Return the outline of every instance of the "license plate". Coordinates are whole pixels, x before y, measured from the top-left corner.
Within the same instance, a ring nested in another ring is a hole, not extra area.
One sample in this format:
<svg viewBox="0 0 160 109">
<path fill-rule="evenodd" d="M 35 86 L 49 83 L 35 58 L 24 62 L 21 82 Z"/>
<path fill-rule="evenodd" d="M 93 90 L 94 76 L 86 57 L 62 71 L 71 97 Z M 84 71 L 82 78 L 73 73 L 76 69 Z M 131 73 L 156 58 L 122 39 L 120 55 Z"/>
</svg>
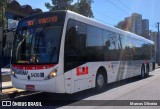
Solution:
<svg viewBox="0 0 160 109">
<path fill-rule="evenodd" d="M 26 85 L 26 90 L 31 90 L 31 91 L 35 90 L 35 89 L 34 85 Z"/>
</svg>

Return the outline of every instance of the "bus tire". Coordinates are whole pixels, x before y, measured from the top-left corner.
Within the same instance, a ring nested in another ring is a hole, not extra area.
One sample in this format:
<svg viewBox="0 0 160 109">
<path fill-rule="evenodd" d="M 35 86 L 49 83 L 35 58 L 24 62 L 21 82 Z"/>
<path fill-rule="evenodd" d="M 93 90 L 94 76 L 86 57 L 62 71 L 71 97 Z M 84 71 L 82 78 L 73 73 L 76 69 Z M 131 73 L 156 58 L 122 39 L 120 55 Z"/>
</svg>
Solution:
<svg viewBox="0 0 160 109">
<path fill-rule="evenodd" d="M 96 79 L 96 91 L 100 92 L 104 90 L 105 89 L 106 79 L 104 70 L 100 70 L 97 72 Z"/>
<path fill-rule="evenodd" d="M 153 62 L 152 65 L 152 70 L 155 70 L 155 62 Z"/>
<path fill-rule="evenodd" d="M 149 65 L 147 65 L 146 70 L 145 76 L 148 77 L 149 75 Z"/>
<path fill-rule="evenodd" d="M 145 68 L 144 63 L 141 67 L 141 79 L 144 79 L 145 77 Z"/>
</svg>

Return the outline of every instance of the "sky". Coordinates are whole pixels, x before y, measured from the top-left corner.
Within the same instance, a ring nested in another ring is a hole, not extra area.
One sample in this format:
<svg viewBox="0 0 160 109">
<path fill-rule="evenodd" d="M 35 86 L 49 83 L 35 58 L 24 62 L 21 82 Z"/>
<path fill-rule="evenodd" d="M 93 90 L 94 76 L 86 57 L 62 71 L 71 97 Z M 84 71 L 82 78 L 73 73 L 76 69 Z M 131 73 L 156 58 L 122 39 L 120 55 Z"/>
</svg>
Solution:
<svg viewBox="0 0 160 109">
<path fill-rule="evenodd" d="M 114 26 L 119 22 L 123 20 L 124 20 L 125 17 L 131 16 L 132 13 L 137 13 L 142 14 L 142 19 L 149 19 L 150 30 L 155 31 L 157 31 L 156 24 L 158 22 L 160 22 L 160 0 L 92 0 L 95 2 L 92 4 L 92 8 L 94 15 L 94 19 L 98 20 L 104 23 L 108 24 L 112 26 Z M 39 8 L 43 10 L 44 12 L 49 10 L 44 6 L 45 2 L 47 2 L 51 3 L 51 0 L 17 0 L 21 5 L 25 5 L 27 4 L 32 6 L 32 8 Z M 77 0 L 73 1 L 76 2 L 76 1 Z"/>
</svg>

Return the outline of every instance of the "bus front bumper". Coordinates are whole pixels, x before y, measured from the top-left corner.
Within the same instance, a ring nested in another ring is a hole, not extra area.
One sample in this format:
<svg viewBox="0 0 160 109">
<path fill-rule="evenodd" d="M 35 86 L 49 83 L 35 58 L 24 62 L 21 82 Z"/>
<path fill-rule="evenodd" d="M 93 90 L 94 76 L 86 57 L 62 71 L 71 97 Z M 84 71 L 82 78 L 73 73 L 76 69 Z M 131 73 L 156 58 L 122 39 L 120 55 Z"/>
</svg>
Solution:
<svg viewBox="0 0 160 109">
<path fill-rule="evenodd" d="M 48 80 L 38 81 L 34 81 L 24 80 L 18 79 L 14 77 L 11 75 L 11 78 L 13 87 L 20 89 L 34 91 L 51 92 L 54 93 L 56 92 L 55 82 L 57 80 L 54 78 Z M 28 89 L 28 86 L 30 86 L 30 89 Z"/>
</svg>

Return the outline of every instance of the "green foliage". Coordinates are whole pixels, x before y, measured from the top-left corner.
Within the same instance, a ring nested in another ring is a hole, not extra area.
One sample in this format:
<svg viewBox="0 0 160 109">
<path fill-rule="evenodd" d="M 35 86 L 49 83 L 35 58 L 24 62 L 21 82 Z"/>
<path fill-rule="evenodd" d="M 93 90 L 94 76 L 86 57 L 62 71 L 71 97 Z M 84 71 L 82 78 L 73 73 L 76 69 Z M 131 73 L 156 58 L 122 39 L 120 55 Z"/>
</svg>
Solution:
<svg viewBox="0 0 160 109">
<path fill-rule="evenodd" d="M 45 5 L 49 11 L 60 10 L 70 10 L 78 13 L 83 15 L 87 17 L 94 17 L 93 14 L 91 7 L 91 6 L 93 2 L 93 0 L 79 0 L 75 3 L 72 2 L 75 0 L 51 0 L 52 2 L 52 4 L 48 3 L 45 3 Z"/>
<path fill-rule="evenodd" d="M 7 5 L 7 3 L 11 0 L 0 0 L 0 26 L 6 27 L 6 20 L 5 13 Z"/>
<path fill-rule="evenodd" d="M 93 2 L 93 0 L 79 0 L 81 1 L 77 4 L 78 6 L 79 13 L 83 15 L 88 17 L 92 17 L 93 18 L 94 17 L 93 14 L 91 7 L 91 5 Z"/>
</svg>

